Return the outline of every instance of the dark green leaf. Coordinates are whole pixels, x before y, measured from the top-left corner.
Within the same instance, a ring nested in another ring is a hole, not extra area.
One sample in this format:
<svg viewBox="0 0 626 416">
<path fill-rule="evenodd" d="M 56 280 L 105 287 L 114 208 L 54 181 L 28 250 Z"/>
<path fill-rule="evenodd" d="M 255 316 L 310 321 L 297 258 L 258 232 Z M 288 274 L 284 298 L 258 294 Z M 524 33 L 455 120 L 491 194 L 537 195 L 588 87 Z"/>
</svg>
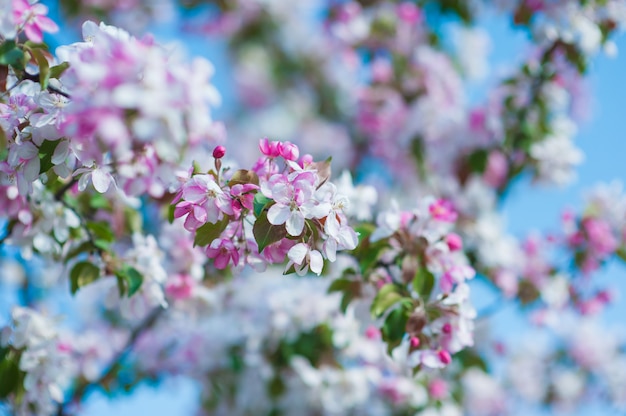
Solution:
<svg viewBox="0 0 626 416">
<path fill-rule="evenodd" d="M 75 264 L 70 273 L 71 293 L 74 294 L 82 287 L 91 283 L 96 280 L 100 277 L 100 269 L 95 265 L 86 261 L 82 261 Z"/>
<path fill-rule="evenodd" d="M 20 372 L 19 370 L 18 363 L 14 360 L 3 359 L 5 360 L 0 361 L 0 399 L 4 399 L 12 393 L 18 386 Z"/>
<path fill-rule="evenodd" d="M 286 237 L 287 232 L 284 224 L 278 225 L 274 225 L 270 224 L 267 218 L 267 212 L 262 212 L 260 216 L 257 219 L 253 227 L 253 234 L 257 243 L 259 252 L 260 254 L 264 249 L 264 248 L 271 244 L 279 241 Z"/>
<path fill-rule="evenodd" d="M 95 238 L 107 242 L 112 243 L 115 239 L 115 235 L 111 229 L 111 227 L 109 223 L 105 221 L 101 221 L 99 222 L 87 222 L 87 227 L 92 233 Z"/>
<path fill-rule="evenodd" d="M 264 196 L 262 193 L 259 192 L 255 195 L 253 203 L 254 215 L 258 218 L 263 210 L 268 206 L 268 204 L 272 202 L 272 200 Z"/>
<path fill-rule="evenodd" d="M 19 69 L 23 69 L 24 65 L 24 53 L 17 45 L 14 40 L 9 40 L 0 45 L 0 65 L 7 65 L 15 67 Z"/>
<path fill-rule="evenodd" d="M 225 216 L 222 220 L 214 224 L 210 223 L 207 223 L 197 229 L 194 240 L 194 246 L 206 246 L 216 239 L 220 237 L 221 233 L 225 230 L 229 222 L 229 217 Z"/>
<path fill-rule="evenodd" d="M 483 173 L 486 169 L 488 161 L 488 151 L 485 149 L 480 149 L 475 151 L 469 155 L 468 160 L 469 165 L 472 172 Z"/>
<path fill-rule="evenodd" d="M 388 309 L 396 303 L 404 298 L 399 294 L 395 285 L 391 284 L 385 284 L 380 290 L 377 294 L 372 303 L 371 308 L 371 312 L 373 316 L 378 317 L 382 316 Z"/>
<path fill-rule="evenodd" d="M 59 79 L 64 72 L 69 68 L 69 63 L 67 62 L 63 62 L 59 64 L 51 67 L 50 68 L 50 78 L 52 78 Z"/>
<path fill-rule="evenodd" d="M 381 331 L 383 339 L 388 345 L 388 351 L 390 351 L 398 345 L 399 345 L 405 334 L 405 329 L 408 318 L 406 311 L 402 308 L 400 308 L 392 311 L 386 318 Z"/>
<path fill-rule="evenodd" d="M 47 89 L 50 76 L 50 69 L 48 61 L 46 57 L 41 49 L 32 49 L 28 52 L 33 56 L 39 67 L 39 81 L 42 90 Z"/>
<path fill-rule="evenodd" d="M 54 166 L 52 162 L 52 157 L 57 146 L 60 142 L 60 140 L 48 141 L 50 140 L 44 140 L 39 148 L 40 168 L 40 174 L 45 173 Z"/>
<path fill-rule="evenodd" d="M 118 278 L 118 286 L 120 283 L 120 279 L 123 281 L 124 291 L 120 290 L 120 294 L 122 297 L 124 293 L 127 293 L 129 297 L 133 296 L 140 288 L 143 282 L 143 277 L 140 272 L 133 267 L 126 265 L 120 269 L 115 273 Z"/>
<path fill-rule="evenodd" d="M 332 282 L 328 289 L 328 293 L 337 292 L 342 292 L 349 288 L 352 285 L 353 281 L 348 279 L 341 279 L 341 278 Z"/>
<path fill-rule="evenodd" d="M 467 369 L 471 367 L 479 367 L 482 371 L 487 372 L 489 371 L 486 363 L 475 350 L 467 348 L 462 350 L 454 355 L 454 359 L 460 361 L 464 368 Z"/>
<path fill-rule="evenodd" d="M 435 280 L 434 275 L 425 267 L 420 267 L 417 271 L 413 280 L 413 286 L 415 290 L 420 296 L 423 300 L 428 300 L 434 286 Z"/>
<path fill-rule="evenodd" d="M 175 219 L 174 215 L 176 207 L 175 205 L 169 205 L 168 208 L 168 221 L 171 225 L 173 223 Z"/>
</svg>

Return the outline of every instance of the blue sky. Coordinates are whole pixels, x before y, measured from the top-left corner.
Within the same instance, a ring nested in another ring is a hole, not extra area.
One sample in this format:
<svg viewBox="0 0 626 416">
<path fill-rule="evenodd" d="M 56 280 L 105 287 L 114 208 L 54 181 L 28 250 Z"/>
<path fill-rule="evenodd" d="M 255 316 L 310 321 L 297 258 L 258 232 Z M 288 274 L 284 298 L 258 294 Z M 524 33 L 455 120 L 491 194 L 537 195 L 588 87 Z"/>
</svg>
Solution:
<svg viewBox="0 0 626 416">
<path fill-rule="evenodd" d="M 512 190 L 503 208 L 509 230 L 520 237 L 532 229 L 543 230 L 556 229 L 561 212 L 564 207 L 580 207 L 582 192 L 599 183 L 618 179 L 626 182 L 626 81 L 626 35 L 615 39 L 621 53 L 617 58 L 597 57 L 591 66 L 588 81 L 590 85 L 592 101 L 589 106 L 591 113 L 589 120 L 582 127 L 576 141 L 586 155 L 586 159 L 578 170 L 578 179 L 571 185 L 562 189 L 551 187 L 537 187 L 522 179 Z M 82 411 L 82 415 L 101 416 L 114 414 L 120 416 L 142 414 L 177 416 L 192 414 L 199 389 L 193 383 L 183 379 L 173 379 L 165 382 L 158 388 L 140 386 L 132 396 L 121 397 L 110 400 L 97 392 L 91 395 Z M 495 67 L 508 64 L 523 53 L 526 43 L 526 34 L 510 30 L 508 22 L 492 18 L 485 22 L 485 26 L 492 36 L 494 44 L 491 59 Z M 227 107 L 230 101 L 228 91 L 232 89 L 225 63 L 223 46 L 216 43 L 208 46 L 204 38 L 189 39 L 188 48 L 193 55 L 203 53 L 216 63 L 216 83 L 224 95 Z M 603 281 L 610 282 L 626 296 L 625 268 L 613 262 L 600 277 Z M 514 308 L 508 307 L 496 316 L 494 322 L 497 328 L 519 329 L 524 326 Z M 606 318 L 609 323 L 621 322 L 626 314 L 626 298 L 622 297 L 622 303 L 611 308 Z M 169 27 L 158 31 L 163 39 L 169 40 L 176 37 L 176 32 Z M 582 409 L 580 414 L 613 414 L 607 409 Z M 77 34 L 63 34 L 55 37 L 61 43 L 77 40 Z M 1 303 L 9 305 L 5 296 Z M 0 312 L 5 313 L 5 308 L 0 306 Z"/>
</svg>

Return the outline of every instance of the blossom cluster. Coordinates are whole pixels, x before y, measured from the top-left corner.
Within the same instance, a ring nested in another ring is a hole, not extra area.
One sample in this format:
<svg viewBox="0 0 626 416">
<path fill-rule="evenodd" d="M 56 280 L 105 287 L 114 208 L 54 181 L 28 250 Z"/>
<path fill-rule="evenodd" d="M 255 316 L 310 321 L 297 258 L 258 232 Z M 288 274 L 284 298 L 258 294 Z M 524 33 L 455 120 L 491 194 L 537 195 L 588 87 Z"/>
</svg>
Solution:
<svg viewBox="0 0 626 416">
<path fill-rule="evenodd" d="M 292 143 L 264 140 L 259 141 L 262 155 L 251 170 L 240 170 L 230 173 L 227 168 L 223 169 L 221 160 L 226 150 L 220 146 L 214 150 L 215 169 L 205 173 L 191 172 L 191 176 L 183 182 L 174 200 L 173 218 L 185 217 L 184 228 L 194 233 L 196 243 L 207 246 L 206 255 L 213 259 L 216 268 L 223 269 L 230 265 L 234 267 L 249 265 L 257 269 L 263 269 L 268 264 L 282 263 L 288 257 L 286 272 L 293 268 L 300 276 L 310 270 L 320 276 L 324 265 L 324 259 L 335 261 L 338 251 L 355 249 L 358 242 L 357 234 L 349 224 L 343 208 L 349 205 L 348 199 L 337 192 L 336 186 L 328 180 L 330 175 L 330 161 L 315 163 L 310 155 L 300 156 L 298 147 Z"/>
</svg>

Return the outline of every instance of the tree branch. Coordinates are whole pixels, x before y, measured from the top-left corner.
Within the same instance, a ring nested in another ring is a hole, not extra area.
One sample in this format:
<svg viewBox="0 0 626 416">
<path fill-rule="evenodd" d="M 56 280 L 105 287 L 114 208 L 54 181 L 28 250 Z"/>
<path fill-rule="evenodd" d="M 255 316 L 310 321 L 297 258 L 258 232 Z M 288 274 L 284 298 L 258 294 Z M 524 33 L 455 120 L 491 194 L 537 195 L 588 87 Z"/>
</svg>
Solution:
<svg viewBox="0 0 626 416">
<path fill-rule="evenodd" d="M 94 381 L 83 384 L 77 387 L 69 399 L 60 405 L 56 416 L 68 416 L 72 414 L 67 411 L 67 406 L 74 403 L 80 403 L 85 394 L 94 388 L 99 386 L 113 375 L 119 366 L 131 351 L 140 335 L 153 326 L 161 315 L 166 310 L 160 306 L 150 313 L 131 333 L 125 345 L 115 356 L 105 371 Z"/>
</svg>

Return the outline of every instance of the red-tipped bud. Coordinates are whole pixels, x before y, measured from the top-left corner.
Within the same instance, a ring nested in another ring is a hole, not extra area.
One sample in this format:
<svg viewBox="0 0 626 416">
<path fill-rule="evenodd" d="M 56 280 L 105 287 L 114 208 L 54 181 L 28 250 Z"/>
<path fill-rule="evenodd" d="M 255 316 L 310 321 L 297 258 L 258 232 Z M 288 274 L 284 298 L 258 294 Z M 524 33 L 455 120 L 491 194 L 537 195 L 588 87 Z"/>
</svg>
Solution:
<svg viewBox="0 0 626 416">
<path fill-rule="evenodd" d="M 420 343 L 420 341 L 418 337 L 413 336 L 413 337 L 410 338 L 410 345 L 412 349 L 415 349 L 419 347 Z"/>
<path fill-rule="evenodd" d="M 458 234 L 454 233 L 450 233 L 445 237 L 445 241 L 451 251 L 456 251 L 461 250 L 463 246 L 462 239 Z"/>
<path fill-rule="evenodd" d="M 216 159 L 220 159 L 224 157 L 226 152 L 226 151 L 225 147 L 220 145 L 221 146 L 216 146 L 214 150 L 213 151 L 213 157 Z"/>
<path fill-rule="evenodd" d="M 439 350 L 438 355 L 439 358 L 441 362 L 445 365 L 446 365 L 450 364 L 452 360 L 449 352 L 445 350 Z"/>
</svg>

